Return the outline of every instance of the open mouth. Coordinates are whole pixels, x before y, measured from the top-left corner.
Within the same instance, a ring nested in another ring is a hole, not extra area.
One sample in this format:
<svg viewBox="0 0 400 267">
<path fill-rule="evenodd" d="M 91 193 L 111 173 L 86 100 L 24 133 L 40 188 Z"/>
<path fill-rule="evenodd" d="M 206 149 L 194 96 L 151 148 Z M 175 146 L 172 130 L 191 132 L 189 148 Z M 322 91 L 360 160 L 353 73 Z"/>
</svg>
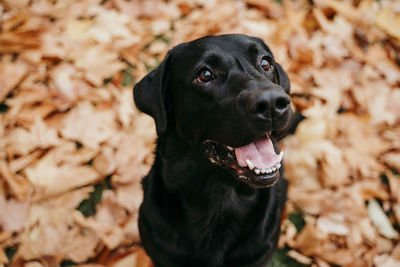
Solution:
<svg viewBox="0 0 400 267">
<path fill-rule="evenodd" d="M 203 141 L 204 150 L 210 161 L 213 163 L 232 170 L 238 179 L 243 181 L 253 188 L 262 188 L 269 187 L 275 184 L 279 178 L 279 172 L 283 155 L 283 151 L 276 155 L 269 133 L 245 146 L 235 148 L 210 140 Z"/>
</svg>

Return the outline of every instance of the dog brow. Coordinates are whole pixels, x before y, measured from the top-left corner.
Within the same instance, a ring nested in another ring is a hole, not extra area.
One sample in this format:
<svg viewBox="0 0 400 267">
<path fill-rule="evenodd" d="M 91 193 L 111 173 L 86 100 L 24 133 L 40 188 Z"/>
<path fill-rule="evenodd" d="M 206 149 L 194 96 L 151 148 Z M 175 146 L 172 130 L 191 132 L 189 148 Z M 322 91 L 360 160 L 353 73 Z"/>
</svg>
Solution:
<svg viewBox="0 0 400 267">
<path fill-rule="evenodd" d="M 218 66 L 222 65 L 223 61 L 220 56 L 220 55 L 213 53 L 208 54 L 207 52 L 202 58 L 205 63 L 211 66 Z"/>
<path fill-rule="evenodd" d="M 248 47 L 248 51 L 253 54 L 258 54 L 258 49 L 259 51 L 257 44 L 254 43 L 250 43 Z"/>
</svg>

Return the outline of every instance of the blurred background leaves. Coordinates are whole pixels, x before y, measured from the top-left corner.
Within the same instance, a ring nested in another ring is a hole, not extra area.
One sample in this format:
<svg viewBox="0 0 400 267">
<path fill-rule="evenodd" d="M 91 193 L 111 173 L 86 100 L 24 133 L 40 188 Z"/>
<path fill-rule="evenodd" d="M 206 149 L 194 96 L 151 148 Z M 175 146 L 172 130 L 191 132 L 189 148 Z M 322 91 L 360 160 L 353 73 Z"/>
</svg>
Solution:
<svg viewBox="0 0 400 267">
<path fill-rule="evenodd" d="M 294 134 L 285 139 L 281 145 L 285 151 L 286 176 L 290 183 L 289 198 L 283 218 L 280 247 L 270 266 L 400 266 L 400 245 L 397 239 L 400 227 L 400 1 L 368 0 L 244 0 L 238 1 L 207 0 L 145 0 L 55 0 L 1 0 L 0 8 L 0 266 L 151 266 L 151 262 L 138 246 L 137 212 L 142 196 L 140 180 L 148 171 L 153 159 L 155 133 L 153 119 L 138 112 L 133 105 L 132 90 L 134 83 L 159 64 L 168 49 L 175 45 L 207 34 L 242 33 L 260 37 L 270 46 L 277 60 L 289 74 L 292 85 L 292 101 L 294 109 L 304 118 Z"/>
</svg>

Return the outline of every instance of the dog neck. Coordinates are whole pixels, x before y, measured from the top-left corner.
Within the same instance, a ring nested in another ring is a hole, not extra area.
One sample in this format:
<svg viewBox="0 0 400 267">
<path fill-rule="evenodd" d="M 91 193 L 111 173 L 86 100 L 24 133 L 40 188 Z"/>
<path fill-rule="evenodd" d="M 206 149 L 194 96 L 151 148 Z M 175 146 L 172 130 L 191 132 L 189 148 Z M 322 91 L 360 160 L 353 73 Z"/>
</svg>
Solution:
<svg viewBox="0 0 400 267">
<path fill-rule="evenodd" d="M 172 131 L 163 137 L 159 138 L 157 146 L 156 157 L 161 162 L 162 170 L 159 175 L 162 176 L 166 191 L 171 193 L 178 192 L 188 192 L 187 198 L 196 199 L 203 201 L 208 201 L 207 192 L 216 191 L 220 194 L 235 194 L 239 197 L 247 198 L 256 195 L 258 192 L 266 190 L 255 189 L 251 188 L 238 180 L 234 176 L 232 171 L 212 163 L 209 160 L 199 147 L 193 145 L 184 140 L 176 132 Z M 207 199 L 200 199 L 205 197 Z"/>
<path fill-rule="evenodd" d="M 244 220 L 256 205 L 267 205 L 269 196 L 270 188 L 264 189 L 253 189 L 236 179 L 230 171 L 213 164 L 198 150 L 191 146 L 174 133 L 168 133 L 167 137 L 161 137 L 158 141 L 156 153 L 156 161 L 150 174 L 151 179 L 158 179 L 158 181 L 149 181 L 153 186 L 157 185 L 157 192 L 153 192 L 159 197 L 158 202 L 159 206 L 171 220 L 176 220 L 187 221 L 185 225 L 198 224 L 202 222 L 202 218 L 212 218 L 221 223 L 226 220 Z M 212 225 L 206 225 L 207 228 L 212 229 Z M 204 228 L 200 225 L 196 225 L 199 229 Z M 195 213 L 191 212 L 194 210 L 198 211 Z"/>
<path fill-rule="evenodd" d="M 239 239 L 241 243 L 253 243 L 257 240 L 262 240 L 265 244 L 259 246 L 260 254 L 264 254 L 265 247 L 272 238 L 276 238 L 277 229 L 266 230 L 266 225 L 279 220 L 279 208 L 282 204 L 275 201 L 271 190 L 277 190 L 276 187 L 263 189 L 253 189 L 238 180 L 227 170 L 212 164 L 200 152 L 189 145 L 177 135 L 169 133 L 168 138 L 162 137 L 158 139 L 155 162 L 150 172 L 143 182 L 145 192 L 139 219 L 143 243 L 151 236 L 155 246 L 169 250 L 167 254 L 186 253 L 187 247 L 191 247 L 191 253 L 198 253 L 199 258 L 207 254 L 214 259 L 222 259 L 225 252 L 236 247 Z M 181 248 L 175 247 L 173 251 L 167 249 L 170 244 L 164 240 L 180 239 Z M 166 234 L 166 239 L 158 239 L 157 236 Z"/>
</svg>

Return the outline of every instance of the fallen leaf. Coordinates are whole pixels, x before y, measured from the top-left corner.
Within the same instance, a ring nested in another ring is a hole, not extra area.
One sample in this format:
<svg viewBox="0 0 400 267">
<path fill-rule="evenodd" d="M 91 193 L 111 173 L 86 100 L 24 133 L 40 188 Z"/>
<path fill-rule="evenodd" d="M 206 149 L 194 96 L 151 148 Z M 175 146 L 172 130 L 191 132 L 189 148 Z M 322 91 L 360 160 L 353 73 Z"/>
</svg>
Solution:
<svg viewBox="0 0 400 267">
<path fill-rule="evenodd" d="M 382 235 L 388 238 L 395 239 L 398 237 L 398 234 L 394 229 L 388 218 L 378 203 L 375 199 L 371 199 L 368 203 L 368 208 L 369 216 L 371 220 L 377 228 Z"/>
<path fill-rule="evenodd" d="M 350 231 L 346 224 L 344 215 L 339 213 L 335 214 L 336 213 L 330 213 L 318 218 L 317 221 L 317 225 L 318 229 L 325 233 L 330 234 L 335 234 L 341 236 L 346 236 L 348 235 Z"/>
<path fill-rule="evenodd" d="M 395 12 L 392 8 L 386 8 L 377 12 L 376 17 L 376 21 L 375 19 L 376 24 L 390 35 L 400 40 L 400 15 Z"/>
<path fill-rule="evenodd" d="M 32 189 L 29 183 L 25 178 L 20 175 L 13 172 L 5 161 L 0 160 L 0 177 L 2 177 L 5 181 L 7 185 L 10 189 L 12 195 L 13 195 L 19 200 L 25 200 L 28 196 L 29 193 Z"/>
<path fill-rule="evenodd" d="M 0 196 L 0 210 L 2 211 L 0 214 L 0 224 L 3 231 L 16 232 L 21 231 L 26 225 L 28 215 L 29 207 L 29 202 L 20 202 L 13 199 L 7 201 L 4 197 Z"/>
<path fill-rule="evenodd" d="M 26 63 L 19 61 L 12 62 L 3 59 L 0 63 L 0 102 L 2 102 L 5 98 L 21 81 L 26 75 L 28 71 L 28 67 Z"/>
<path fill-rule="evenodd" d="M 380 255 L 376 255 L 374 258 L 374 262 L 375 266 L 380 267 L 395 267 L 400 266 L 400 261 L 393 259 L 390 255 L 384 254 Z"/>
<path fill-rule="evenodd" d="M 25 169 L 25 173 L 30 182 L 34 185 L 41 187 L 43 191 L 42 197 L 47 197 L 56 195 L 70 190 L 76 188 L 93 183 L 99 179 L 99 174 L 91 168 L 87 166 L 76 165 L 65 163 L 67 164 L 58 165 L 51 153 L 42 158 L 36 165 Z"/>
<path fill-rule="evenodd" d="M 105 110 L 103 111 L 97 110 L 88 102 L 80 102 L 78 106 L 71 111 L 69 113 L 64 120 L 64 125 L 61 131 L 62 136 L 65 138 L 77 141 L 91 148 L 98 149 L 100 144 L 108 139 L 113 135 L 116 128 L 116 124 L 112 110 Z"/>
<path fill-rule="evenodd" d="M 127 67 L 125 64 L 117 60 L 119 55 L 104 46 L 96 46 L 87 50 L 75 51 L 76 54 L 71 55 L 75 62 L 76 67 L 83 71 L 85 77 L 88 81 L 96 86 L 100 86 L 103 85 L 105 79 L 113 77 L 117 72 Z M 107 66 L 106 68 L 103 66 Z"/>
</svg>

